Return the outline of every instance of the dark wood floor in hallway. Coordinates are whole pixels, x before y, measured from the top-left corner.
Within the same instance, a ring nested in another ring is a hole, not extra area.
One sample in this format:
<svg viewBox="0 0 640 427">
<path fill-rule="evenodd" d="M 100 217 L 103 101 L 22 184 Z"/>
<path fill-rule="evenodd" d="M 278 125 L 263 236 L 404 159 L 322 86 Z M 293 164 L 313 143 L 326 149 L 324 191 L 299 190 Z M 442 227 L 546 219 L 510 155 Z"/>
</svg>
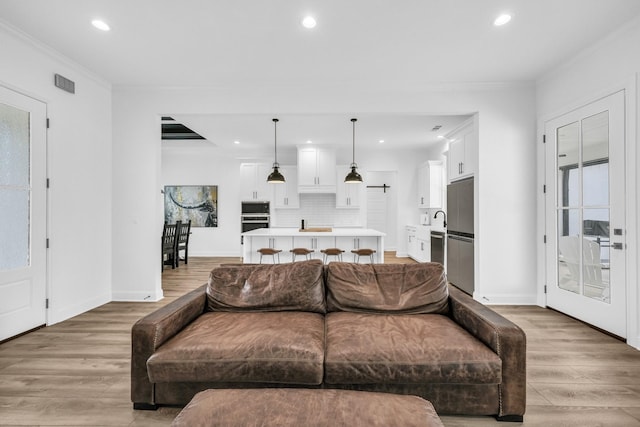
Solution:
<svg viewBox="0 0 640 427">
<path fill-rule="evenodd" d="M 166 269 L 163 275 L 164 300 L 158 302 L 140 303 L 112 302 L 58 324 L 44 328 L 0 345 L 0 426 L 168 426 L 181 408 L 161 408 L 157 411 L 133 411 L 129 396 L 130 378 L 130 329 L 136 320 L 206 282 L 210 270 L 221 263 L 240 262 L 237 258 L 191 258 L 188 265 L 181 264 L 177 270 Z M 522 327 L 526 331 L 528 342 L 527 359 L 528 405 L 524 424 L 499 423 L 490 417 L 463 417 L 441 416 L 446 427 L 503 426 L 517 425 L 553 427 L 615 426 L 624 427 L 640 426 L 640 352 L 619 341 L 554 311 L 532 306 L 495 306 L 493 308 Z M 412 261 L 385 253 L 385 261 L 400 263 Z"/>
</svg>

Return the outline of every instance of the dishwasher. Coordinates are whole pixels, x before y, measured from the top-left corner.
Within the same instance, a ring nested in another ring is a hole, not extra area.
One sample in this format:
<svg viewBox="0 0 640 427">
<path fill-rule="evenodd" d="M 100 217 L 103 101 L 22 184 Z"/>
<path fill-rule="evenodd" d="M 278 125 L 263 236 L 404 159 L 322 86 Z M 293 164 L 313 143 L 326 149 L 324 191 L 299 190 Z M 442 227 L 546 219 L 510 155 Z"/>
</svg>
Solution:
<svg viewBox="0 0 640 427">
<path fill-rule="evenodd" d="M 445 232 L 431 230 L 430 234 L 431 258 L 431 262 L 436 262 L 445 265 Z"/>
</svg>

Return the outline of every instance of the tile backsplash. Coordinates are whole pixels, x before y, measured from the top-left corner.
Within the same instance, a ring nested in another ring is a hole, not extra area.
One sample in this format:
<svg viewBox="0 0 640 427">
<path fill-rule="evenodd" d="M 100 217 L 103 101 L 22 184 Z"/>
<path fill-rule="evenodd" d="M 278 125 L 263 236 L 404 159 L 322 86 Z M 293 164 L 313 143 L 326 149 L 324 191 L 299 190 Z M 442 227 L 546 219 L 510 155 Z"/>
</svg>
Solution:
<svg viewBox="0 0 640 427">
<path fill-rule="evenodd" d="M 301 220 L 305 219 L 305 227 L 318 227 L 322 226 L 339 227 L 362 227 L 361 211 L 362 207 L 358 209 L 336 209 L 336 198 L 335 194 L 300 194 L 300 209 L 272 209 L 272 216 L 271 227 L 290 227 L 299 228 L 301 224 Z"/>
</svg>

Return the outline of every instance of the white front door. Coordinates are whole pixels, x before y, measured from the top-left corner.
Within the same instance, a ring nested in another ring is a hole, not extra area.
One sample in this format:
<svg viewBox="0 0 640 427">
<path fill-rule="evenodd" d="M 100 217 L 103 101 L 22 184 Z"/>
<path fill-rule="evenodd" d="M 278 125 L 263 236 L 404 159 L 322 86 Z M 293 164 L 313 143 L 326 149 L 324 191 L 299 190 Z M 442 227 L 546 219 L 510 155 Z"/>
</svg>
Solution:
<svg viewBox="0 0 640 427">
<path fill-rule="evenodd" d="M 546 263 L 547 305 L 553 308 L 621 337 L 626 337 L 625 196 L 625 151 L 624 92 L 620 91 L 545 123 L 546 145 L 546 226 L 547 244 Z"/>
<path fill-rule="evenodd" d="M 46 319 L 46 105 L 33 99 L 0 86 L 0 341 L 45 324 Z"/>
</svg>

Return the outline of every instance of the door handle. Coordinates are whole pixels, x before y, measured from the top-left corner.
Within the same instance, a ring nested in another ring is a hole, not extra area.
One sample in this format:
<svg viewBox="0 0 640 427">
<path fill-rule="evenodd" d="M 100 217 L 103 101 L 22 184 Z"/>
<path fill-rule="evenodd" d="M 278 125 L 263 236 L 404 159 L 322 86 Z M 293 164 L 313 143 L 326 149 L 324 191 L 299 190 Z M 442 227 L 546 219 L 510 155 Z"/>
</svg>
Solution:
<svg viewBox="0 0 640 427">
<path fill-rule="evenodd" d="M 618 250 L 623 250 L 624 248 L 624 247 L 623 243 L 622 243 L 617 242 L 612 244 L 612 248 Z"/>
</svg>

